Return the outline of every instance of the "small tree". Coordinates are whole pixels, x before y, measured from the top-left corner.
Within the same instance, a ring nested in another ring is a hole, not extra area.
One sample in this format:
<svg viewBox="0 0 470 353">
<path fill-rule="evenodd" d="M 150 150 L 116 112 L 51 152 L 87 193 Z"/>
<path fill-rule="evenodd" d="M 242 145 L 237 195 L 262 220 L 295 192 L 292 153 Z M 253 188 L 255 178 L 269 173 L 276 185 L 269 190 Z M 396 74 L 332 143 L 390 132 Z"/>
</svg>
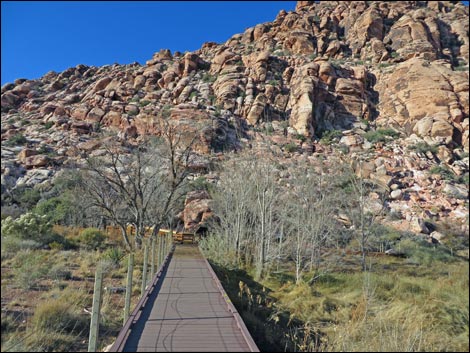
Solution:
<svg viewBox="0 0 470 353">
<path fill-rule="evenodd" d="M 318 275 L 319 271 L 321 251 L 325 246 L 332 235 L 335 228 L 334 215 L 336 211 L 337 197 L 337 191 L 333 186 L 332 180 L 335 176 L 324 173 L 324 167 L 321 161 L 319 170 L 315 170 L 311 167 L 301 167 L 293 168 L 292 187 L 289 193 L 289 197 L 287 202 L 288 210 L 285 214 L 285 221 L 288 232 L 288 241 L 290 245 L 295 266 L 296 280 L 297 284 L 301 283 L 303 273 L 307 270 L 311 270 L 316 269 L 316 272 L 310 280 L 311 283 Z"/>
<path fill-rule="evenodd" d="M 386 208 L 387 194 L 387 186 L 381 185 L 363 177 L 363 172 L 362 161 L 359 160 L 356 173 L 347 166 L 344 173 L 345 179 L 349 187 L 348 197 L 343 197 L 343 208 L 352 223 L 353 233 L 359 243 L 361 255 L 361 266 L 363 271 L 367 270 L 366 258 L 370 240 L 373 235 L 374 225 L 383 214 Z M 371 192 L 373 192 L 380 197 L 376 201 L 378 207 L 370 207 L 371 199 L 368 197 Z"/>
</svg>

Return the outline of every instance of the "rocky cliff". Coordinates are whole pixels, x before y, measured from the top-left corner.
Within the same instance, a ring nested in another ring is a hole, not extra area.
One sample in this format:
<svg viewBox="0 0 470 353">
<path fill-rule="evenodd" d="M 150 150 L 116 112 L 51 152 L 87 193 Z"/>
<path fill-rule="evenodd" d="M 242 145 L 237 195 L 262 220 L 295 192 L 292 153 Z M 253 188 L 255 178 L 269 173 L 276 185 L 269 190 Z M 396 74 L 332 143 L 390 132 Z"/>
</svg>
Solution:
<svg viewBox="0 0 470 353">
<path fill-rule="evenodd" d="M 468 206 L 468 185 L 454 182 L 468 174 L 469 96 L 469 8 L 456 1 L 407 1 L 393 2 L 371 1 L 299 1 L 293 12 L 280 11 L 273 21 L 256 25 L 220 44 L 208 42 L 195 52 L 175 53 L 162 49 L 143 65 L 138 63 L 98 67 L 78 65 L 60 73 L 50 72 L 36 80 L 19 79 L 1 87 L 2 193 L 22 185 L 34 186 L 49 182 L 54 174 L 84 153 L 99 154 L 103 131 L 115 131 L 121 139 L 139 141 L 143 136 L 160 134 L 159 119 L 166 118 L 188 136 L 198 135 L 197 151 L 206 161 L 217 152 L 247 148 L 269 148 L 300 161 L 313 153 L 335 154 L 340 147 L 352 156 L 365 155 L 369 166 L 369 174 L 383 180 L 392 190 L 390 207 L 404 210 L 411 223 L 430 212 L 440 217 L 454 216 L 461 221 L 465 220 Z M 367 138 L 367 131 L 392 127 L 396 133 L 394 142 L 373 144 Z M 434 166 L 446 167 L 455 177 L 453 181 L 426 172 Z M 340 143 L 326 146 L 317 141 L 337 130 Z M 429 150 L 412 150 L 409 146 L 432 146 Z M 419 210 L 409 212 L 418 203 Z"/>
</svg>

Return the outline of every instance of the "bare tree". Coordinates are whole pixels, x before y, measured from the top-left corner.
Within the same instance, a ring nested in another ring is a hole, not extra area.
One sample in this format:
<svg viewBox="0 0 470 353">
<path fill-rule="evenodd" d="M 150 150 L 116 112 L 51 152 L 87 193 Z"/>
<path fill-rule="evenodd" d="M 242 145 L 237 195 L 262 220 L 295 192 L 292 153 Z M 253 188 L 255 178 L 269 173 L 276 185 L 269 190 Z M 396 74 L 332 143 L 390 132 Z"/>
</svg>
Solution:
<svg viewBox="0 0 470 353">
<path fill-rule="evenodd" d="M 235 261 L 238 265 L 245 264 L 250 267 L 253 263 L 256 269 L 255 275 L 258 279 L 264 276 L 269 263 L 275 256 L 277 248 L 272 246 L 279 227 L 278 203 L 279 197 L 279 186 L 276 180 L 276 168 L 271 161 L 257 158 L 244 153 L 236 158 L 232 158 L 222 166 L 220 182 L 213 196 L 215 201 L 214 209 L 220 221 L 212 229 L 219 242 L 225 244 L 223 249 L 219 249 L 227 254 L 233 254 Z"/>
<path fill-rule="evenodd" d="M 360 159 L 355 172 L 346 162 L 343 166 L 345 169 L 343 174 L 348 185 L 350 191 L 348 195 L 342 199 L 343 203 L 342 207 L 352 224 L 353 233 L 359 244 L 361 256 L 361 266 L 363 271 L 367 271 L 367 266 L 366 259 L 370 241 L 373 234 L 374 225 L 383 214 L 386 209 L 387 194 L 388 186 L 373 181 L 363 177 L 363 166 Z M 369 197 L 373 193 L 375 198 Z"/>
<path fill-rule="evenodd" d="M 243 256 L 250 245 L 248 241 L 254 231 L 251 200 L 253 187 L 248 181 L 251 173 L 250 162 L 240 158 L 235 160 L 230 161 L 224 165 L 220 172 L 220 180 L 216 192 L 213 193 L 214 205 L 218 220 L 213 226 L 213 231 L 219 236 L 219 241 L 223 247 L 222 252 L 229 256 L 227 260 L 233 259 L 234 264 L 241 266 L 243 262 L 246 262 L 250 256 Z"/>
<path fill-rule="evenodd" d="M 293 184 L 289 193 L 288 210 L 285 221 L 288 231 L 288 240 L 292 253 L 292 257 L 295 265 L 296 281 L 298 285 L 301 282 L 303 273 L 307 270 L 316 270 L 316 274 L 308 281 L 311 282 L 318 276 L 322 249 L 326 246 L 335 228 L 334 215 L 336 211 L 337 192 L 332 186 L 331 179 L 333 175 L 324 173 L 323 163 L 321 163 L 319 169 L 315 170 L 311 167 L 293 169 L 292 184 Z"/>
<path fill-rule="evenodd" d="M 120 228 L 126 247 L 131 248 L 127 226 L 128 222 L 133 224 L 136 230 L 135 247 L 140 248 L 146 229 L 153 227 L 153 235 L 156 235 L 161 227 L 173 214 L 183 197 L 186 183 L 194 153 L 192 148 L 197 135 L 188 139 L 166 120 L 161 119 L 161 134 L 159 138 L 147 140 L 136 146 L 125 144 L 111 143 L 105 146 L 106 152 L 105 156 L 92 158 L 86 158 L 86 165 L 82 174 L 82 192 L 88 196 L 92 206 L 96 208 L 105 217 Z"/>
<path fill-rule="evenodd" d="M 253 186 L 255 206 L 253 210 L 257 220 L 255 231 L 255 242 L 257 250 L 256 258 L 256 268 L 255 275 L 256 279 L 264 278 L 265 274 L 271 243 L 277 232 L 279 224 L 278 209 L 280 198 L 280 188 L 276 181 L 277 170 L 272 162 L 268 160 L 260 160 L 255 163 L 252 172 L 250 180 Z"/>
</svg>

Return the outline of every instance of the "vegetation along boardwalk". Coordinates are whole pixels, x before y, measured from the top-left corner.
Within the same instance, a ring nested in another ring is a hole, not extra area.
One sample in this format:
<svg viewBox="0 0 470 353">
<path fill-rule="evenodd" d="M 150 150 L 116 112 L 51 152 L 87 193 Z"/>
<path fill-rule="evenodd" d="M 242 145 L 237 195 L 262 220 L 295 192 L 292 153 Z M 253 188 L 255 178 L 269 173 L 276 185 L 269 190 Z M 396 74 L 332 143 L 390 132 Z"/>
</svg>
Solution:
<svg viewBox="0 0 470 353">
<path fill-rule="evenodd" d="M 159 279 L 151 283 L 155 286 L 148 291 L 140 309 L 135 310 L 128 323 L 123 328 L 111 350 L 116 351 L 150 352 L 193 351 L 208 352 L 212 351 L 223 352 L 255 352 L 259 351 L 241 318 L 227 296 L 215 274 L 207 261 L 201 254 L 196 245 L 177 245 L 169 260 L 159 275 Z"/>
</svg>

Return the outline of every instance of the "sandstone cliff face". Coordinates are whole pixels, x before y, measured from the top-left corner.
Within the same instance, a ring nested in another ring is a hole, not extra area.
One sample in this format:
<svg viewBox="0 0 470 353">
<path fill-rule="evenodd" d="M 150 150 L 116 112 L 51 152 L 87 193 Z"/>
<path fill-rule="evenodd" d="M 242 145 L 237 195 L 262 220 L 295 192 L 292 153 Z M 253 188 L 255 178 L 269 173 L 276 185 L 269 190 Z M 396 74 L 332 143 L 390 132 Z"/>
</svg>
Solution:
<svg viewBox="0 0 470 353">
<path fill-rule="evenodd" d="M 197 150 L 201 154 L 242 148 L 253 129 L 283 127 L 277 141 L 290 137 L 305 136 L 306 140 L 295 149 L 311 151 L 313 141 L 329 130 L 347 130 L 342 141 L 353 150 L 365 141 L 360 135 L 370 126 L 392 127 L 415 142 L 423 141 L 440 147 L 441 154 L 452 157 L 453 149 L 463 147 L 468 153 L 469 117 L 469 35 L 468 8 L 456 1 L 408 1 L 392 2 L 370 1 L 299 1 L 294 12 L 281 11 L 273 21 L 256 25 L 220 44 L 208 42 L 195 52 L 183 54 L 162 49 L 143 65 L 136 63 L 98 67 L 78 65 L 60 73 L 50 72 L 37 80 L 19 79 L 1 88 L 2 130 L 2 188 L 12 187 L 31 170 L 38 171 L 34 177 L 37 184 L 43 182 L 71 159 L 80 158 L 81 153 L 97 153 L 99 132 L 110 130 L 117 132 L 122 140 L 140 140 L 143 136 L 161 134 L 161 120 L 166 119 L 189 139 L 197 135 Z"/>
<path fill-rule="evenodd" d="M 294 12 L 281 11 L 273 22 L 260 24 L 230 38 L 225 44 L 207 43 L 196 52 L 183 54 L 161 50 L 143 66 L 138 64 L 105 66 L 100 68 L 78 65 L 59 74 L 51 72 L 39 80 L 18 80 L 2 87 L 2 111 L 5 117 L 14 114 L 86 135 L 92 131 L 92 125 L 119 128 L 125 138 L 155 132 L 151 123 L 165 106 L 193 103 L 195 111 L 209 111 L 211 106 L 226 110 L 226 115 L 245 120 L 252 125 L 271 120 L 286 120 L 297 133 L 312 137 L 327 129 L 346 129 L 363 119 L 393 125 L 411 133 L 420 119 L 431 116 L 452 126 L 454 143 L 461 144 L 469 129 L 461 126 L 468 118 L 468 70 L 459 71 L 468 61 L 468 8 L 457 2 L 374 2 L 355 1 L 347 2 L 323 1 L 318 4 L 300 0 Z M 430 131 L 426 136 L 433 137 Z"/>
</svg>

